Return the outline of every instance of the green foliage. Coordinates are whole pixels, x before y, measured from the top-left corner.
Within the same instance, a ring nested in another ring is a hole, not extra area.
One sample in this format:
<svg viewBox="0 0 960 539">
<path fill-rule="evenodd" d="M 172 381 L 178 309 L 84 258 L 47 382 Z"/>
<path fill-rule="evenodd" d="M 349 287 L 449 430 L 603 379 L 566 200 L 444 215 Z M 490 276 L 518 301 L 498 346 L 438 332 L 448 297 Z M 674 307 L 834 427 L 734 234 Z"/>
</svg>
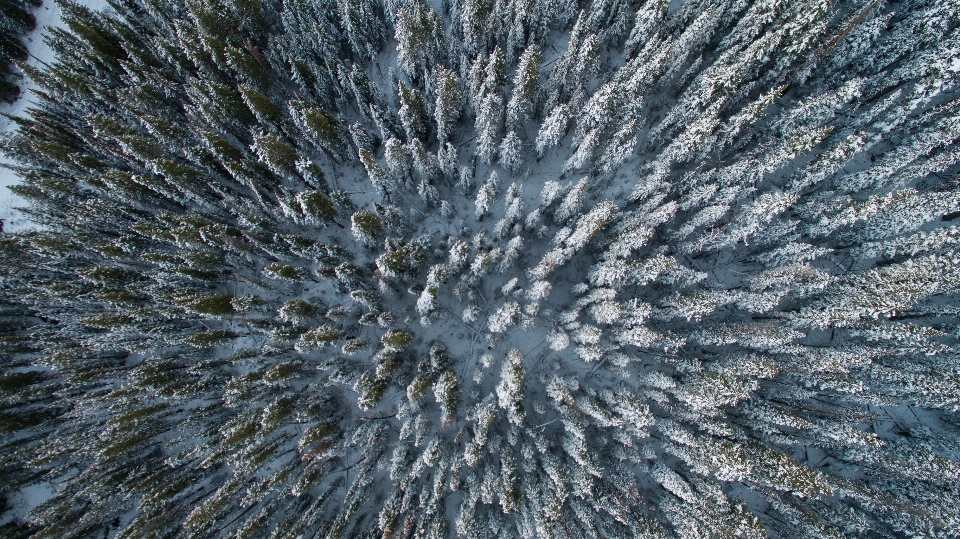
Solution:
<svg viewBox="0 0 960 539">
<path fill-rule="evenodd" d="M 394 375 L 404 364 L 403 358 L 395 353 L 387 351 L 389 352 L 378 354 L 379 363 L 376 365 L 375 373 L 377 377 L 386 380 L 390 380 L 392 375 Z"/>
<path fill-rule="evenodd" d="M 330 199 L 339 209 L 345 213 L 351 213 L 355 211 L 357 207 L 356 206 L 347 193 L 341 190 L 337 190 L 329 193 Z"/>
<path fill-rule="evenodd" d="M 295 377 L 302 372 L 302 365 L 296 362 L 285 362 L 272 365 L 267 368 L 263 376 L 263 381 L 270 384 L 278 384 Z"/>
<path fill-rule="evenodd" d="M 408 277 L 414 274 L 427 261 L 427 254 L 420 242 L 411 242 L 391 238 L 386 241 L 386 251 L 376 259 L 377 267 L 384 276 L 391 277 L 403 276 Z"/>
<path fill-rule="evenodd" d="M 231 299 L 231 305 L 237 313 L 245 313 L 258 312 L 262 311 L 267 302 L 260 297 L 248 293 L 247 295 L 235 296 Z"/>
<path fill-rule="evenodd" d="M 219 317 L 231 315 L 235 313 L 235 309 L 231 301 L 234 297 L 229 294 L 192 294 L 187 296 L 175 299 L 175 303 L 182 306 L 195 313 Z"/>
<path fill-rule="evenodd" d="M 412 342 L 413 336 L 408 332 L 400 330 L 390 330 L 381 337 L 381 342 L 386 349 L 398 352 L 403 350 L 405 348 Z"/>
<path fill-rule="evenodd" d="M 270 98 L 251 87 L 246 85 L 241 85 L 239 88 L 244 103 L 260 122 L 270 125 L 278 125 L 283 119 L 283 114 L 281 110 Z"/>
<path fill-rule="evenodd" d="M 14 102 L 19 94 L 19 89 L 15 83 L 19 76 L 13 70 L 13 62 L 27 60 L 26 48 L 22 38 L 36 27 L 36 20 L 30 9 L 29 2 L 8 1 L 3 3 L 0 7 L 4 23 L 3 27 L 6 39 L 0 41 L 0 100 L 10 103 Z"/>
<path fill-rule="evenodd" d="M 412 406 L 413 405 L 417 404 L 431 386 L 432 385 L 432 381 L 431 377 L 425 374 L 419 374 L 411 381 L 407 388 L 407 397 Z"/>
<path fill-rule="evenodd" d="M 389 385 L 387 380 L 380 378 L 373 372 L 367 371 L 361 374 L 354 386 L 354 390 L 358 393 L 359 397 L 358 404 L 361 410 L 367 410 L 376 406 L 383 397 Z"/>
<path fill-rule="evenodd" d="M 225 50 L 229 64 L 232 68 L 259 87 L 264 88 L 268 86 L 270 81 L 270 75 L 262 64 L 264 58 L 252 46 L 247 50 L 228 46 Z"/>
<path fill-rule="evenodd" d="M 342 352 L 346 354 L 353 355 L 357 354 L 361 352 L 369 347 L 369 342 L 365 340 L 360 338 L 348 340 L 342 347 Z"/>
<path fill-rule="evenodd" d="M 119 313 L 104 313 L 96 316 L 82 318 L 80 321 L 81 324 L 91 327 L 106 329 L 118 328 L 132 323 L 135 319 L 127 314 Z"/>
<path fill-rule="evenodd" d="M 401 106 L 399 112 L 400 117 L 406 131 L 409 139 L 426 139 L 429 131 L 429 118 L 425 99 L 419 91 L 407 88 L 402 81 L 398 83 L 399 85 L 399 95 Z"/>
<path fill-rule="evenodd" d="M 264 274 L 271 278 L 279 280 L 294 282 L 300 282 L 307 276 L 307 272 L 302 268 L 294 266 L 275 263 L 271 263 L 264 267 Z"/>
<path fill-rule="evenodd" d="M 271 338 L 281 342 L 295 342 L 307 331 L 303 328 L 294 326 L 295 327 L 283 327 L 275 329 L 271 334 Z"/>
<path fill-rule="evenodd" d="M 93 267 L 80 269 L 77 273 L 90 282 L 104 286 L 115 286 L 122 285 L 135 279 L 135 274 L 122 268 L 103 266 L 95 266 Z"/>
<path fill-rule="evenodd" d="M 23 389 L 46 380 L 49 376 L 41 372 L 31 371 L 29 372 L 22 372 L 6 374 L 0 377 L 0 390 L 6 392 L 10 392 Z"/>
<path fill-rule="evenodd" d="M 379 296 L 371 292 L 363 290 L 350 292 L 350 295 L 353 300 L 363 305 L 367 308 L 374 311 L 379 311 L 382 307 L 382 303 Z"/>
<path fill-rule="evenodd" d="M 294 100 L 289 103 L 290 110 L 304 131 L 315 145 L 335 156 L 342 154 L 345 150 L 343 142 L 344 130 L 337 120 L 330 113 L 305 101 Z"/>
<path fill-rule="evenodd" d="M 302 300 L 292 300 L 284 303 L 279 310 L 279 317 L 283 320 L 295 323 L 301 323 L 313 317 L 317 314 L 317 309 L 312 304 Z"/>
<path fill-rule="evenodd" d="M 301 204 L 304 211 L 307 215 L 321 222 L 326 222 L 334 220 L 338 215 L 336 207 L 331 200 L 319 192 L 308 192 L 310 193 L 300 195 Z"/>
<path fill-rule="evenodd" d="M 203 281 L 215 281 L 219 276 L 218 272 L 206 271 L 191 267 L 181 267 L 172 268 L 176 272 L 191 278 Z"/>
<path fill-rule="evenodd" d="M 361 268 L 348 262 L 344 262 L 336 267 L 334 271 L 337 278 L 341 283 L 348 287 L 352 287 L 364 281 L 365 274 Z"/>
<path fill-rule="evenodd" d="M 360 210 L 351 215 L 352 230 L 355 237 L 364 243 L 371 244 L 378 238 L 382 236 L 384 231 L 381 218 L 376 214 L 367 210 Z"/>
<path fill-rule="evenodd" d="M 298 156 L 296 150 L 277 136 L 272 134 L 258 134 L 254 140 L 254 148 L 260 159 L 273 171 L 279 175 L 287 174 L 292 175 L 297 173 L 297 165 Z"/>
<path fill-rule="evenodd" d="M 214 131 L 206 131 L 201 134 L 208 147 L 223 161 L 238 161 L 242 159 L 243 155 L 242 151 L 228 141 L 226 137 Z M 238 101 L 237 106 L 243 106 L 242 102 Z"/>
<path fill-rule="evenodd" d="M 441 405 L 442 415 L 441 419 L 443 428 L 451 425 L 455 418 L 457 408 L 460 402 L 461 395 L 456 375 L 453 371 L 447 370 L 442 373 L 434 384 L 433 388 L 437 402 Z"/>
<path fill-rule="evenodd" d="M 320 327 L 303 334 L 300 338 L 297 344 L 298 350 L 305 351 L 332 344 L 342 338 L 342 333 L 336 328 L 330 325 L 324 325 Z"/>
<path fill-rule="evenodd" d="M 119 305 L 139 305 L 144 303 L 148 299 L 144 296 L 127 290 L 121 290 L 105 289 L 97 292 L 96 297 L 100 300 Z"/>
</svg>

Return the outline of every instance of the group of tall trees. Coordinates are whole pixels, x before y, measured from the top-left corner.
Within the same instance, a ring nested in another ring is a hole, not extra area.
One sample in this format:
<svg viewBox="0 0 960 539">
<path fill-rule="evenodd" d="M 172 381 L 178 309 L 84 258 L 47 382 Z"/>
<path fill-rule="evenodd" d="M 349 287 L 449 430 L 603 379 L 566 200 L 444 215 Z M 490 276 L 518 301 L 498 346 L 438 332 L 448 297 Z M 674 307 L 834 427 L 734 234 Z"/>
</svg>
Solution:
<svg viewBox="0 0 960 539">
<path fill-rule="evenodd" d="M 22 39 L 36 28 L 36 20 L 32 10 L 41 5 L 41 0 L 3 0 L 0 4 L 0 102 L 13 103 L 21 93 L 17 83 L 21 76 L 20 72 L 13 63 L 28 60 L 28 51 Z"/>
<path fill-rule="evenodd" d="M 57 61 L 47 69 L 24 68 L 39 88 L 35 105 L 2 146 L 23 181 L 15 188 L 36 228 L 0 237 L 0 533 L 11 538 L 312 537 L 951 537 L 960 534 L 960 230 L 960 79 L 960 4 L 954 0 L 728 0 L 669 2 L 662 0 L 111 0 L 105 13 L 64 2 L 65 28 L 53 32 Z"/>
</svg>

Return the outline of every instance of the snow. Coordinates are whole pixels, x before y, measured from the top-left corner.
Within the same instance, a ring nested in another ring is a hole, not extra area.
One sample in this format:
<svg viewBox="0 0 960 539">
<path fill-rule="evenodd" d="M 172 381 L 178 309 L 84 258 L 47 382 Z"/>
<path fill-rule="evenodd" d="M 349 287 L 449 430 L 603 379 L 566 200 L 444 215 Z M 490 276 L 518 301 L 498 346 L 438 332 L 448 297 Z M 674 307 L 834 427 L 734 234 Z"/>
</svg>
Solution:
<svg viewBox="0 0 960 539">
<path fill-rule="evenodd" d="M 37 22 L 37 28 L 23 39 L 30 55 L 26 64 L 37 67 L 54 62 L 54 52 L 47 42 L 51 29 L 64 27 L 60 6 L 51 0 L 47 0 L 44 4 L 34 12 Z M 4 223 L 4 231 L 15 231 L 27 229 L 34 224 L 15 208 L 25 206 L 25 201 L 10 191 L 9 187 L 17 184 L 21 178 L 15 172 L 3 165 L 10 165 L 10 160 L 0 153 L 0 218 Z M 20 80 L 21 97 L 12 104 L 0 103 L 0 112 L 18 117 L 28 117 L 30 107 L 34 105 L 33 94 L 36 87 L 34 83 L 26 78 Z M 102 10 L 108 6 L 106 0 L 77 0 L 79 4 L 95 10 Z M 6 136 L 17 128 L 14 123 L 5 117 L 0 117 L 0 136 Z"/>
<path fill-rule="evenodd" d="M 9 510 L 0 521 L 0 525 L 12 520 L 24 520 L 24 517 L 32 510 L 55 495 L 56 492 L 50 482 L 44 482 L 26 486 L 22 488 L 17 492 L 12 494 L 8 499 Z"/>
</svg>

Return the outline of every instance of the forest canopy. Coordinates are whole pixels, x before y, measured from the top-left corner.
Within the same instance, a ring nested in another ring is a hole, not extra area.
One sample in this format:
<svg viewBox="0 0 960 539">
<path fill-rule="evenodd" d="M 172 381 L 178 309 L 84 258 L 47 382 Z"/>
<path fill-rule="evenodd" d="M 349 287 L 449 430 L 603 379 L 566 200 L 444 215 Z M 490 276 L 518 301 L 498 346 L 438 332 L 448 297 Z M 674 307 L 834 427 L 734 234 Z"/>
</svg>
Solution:
<svg viewBox="0 0 960 539">
<path fill-rule="evenodd" d="M 14 187 L 34 228 L 0 235 L 0 533 L 10 538 L 470 538 L 955 537 L 960 535 L 960 146 L 960 1 L 948 0 L 109 0 L 105 12 L 62 0 L 65 26 L 51 33 L 57 60 L 45 68 L 22 67 L 36 86 L 34 104 L 0 145 L 22 181 Z"/>
<path fill-rule="evenodd" d="M 1 0 L 0 5 L 0 102 L 12 103 L 20 96 L 20 89 L 17 83 L 23 77 L 15 63 L 25 61 L 28 56 L 28 50 L 22 39 L 36 27 L 36 20 L 32 10 L 40 5 L 41 0 Z"/>
</svg>

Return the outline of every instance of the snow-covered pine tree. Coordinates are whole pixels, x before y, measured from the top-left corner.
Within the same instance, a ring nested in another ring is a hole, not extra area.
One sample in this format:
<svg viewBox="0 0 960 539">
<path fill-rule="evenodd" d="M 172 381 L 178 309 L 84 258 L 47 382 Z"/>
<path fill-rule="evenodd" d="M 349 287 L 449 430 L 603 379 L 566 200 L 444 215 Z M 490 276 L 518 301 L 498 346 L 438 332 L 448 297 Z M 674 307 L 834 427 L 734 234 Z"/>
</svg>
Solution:
<svg viewBox="0 0 960 539">
<path fill-rule="evenodd" d="M 437 139 L 442 144 L 448 140 L 460 117 L 462 112 L 461 94 L 458 79 L 452 71 L 439 66 L 437 70 L 436 79 L 434 86 L 436 94 L 436 102 L 434 108 L 434 115 L 437 126 Z"/>
<path fill-rule="evenodd" d="M 408 88 L 402 81 L 398 81 L 398 93 L 400 106 L 398 112 L 400 120 L 406 132 L 408 140 L 418 139 L 425 140 L 427 139 L 430 127 L 429 113 L 427 109 L 426 102 L 422 94 L 415 89 Z"/>
<path fill-rule="evenodd" d="M 532 117 L 537 109 L 540 72 L 540 65 L 542 61 L 542 54 L 540 49 L 536 44 L 532 44 L 523 52 L 518 62 L 516 73 L 513 80 L 513 92 L 507 106 L 507 127 L 514 129 L 521 126 L 524 122 Z"/>
<path fill-rule="evenodd" d="M 0 100 L 11 104 L 20 96 L 20 89 L 17 84 L 17 80 L 22 76 L 16 69 L 14 63 L 28 60 L 28 51 L 23 38 L 36 27 L 36 19 L 31 9 L 41 5 L 35 1 L 13 1 L 3 4 L 3 27 L 6 38 L 0 42 Z"/>
</svg>

